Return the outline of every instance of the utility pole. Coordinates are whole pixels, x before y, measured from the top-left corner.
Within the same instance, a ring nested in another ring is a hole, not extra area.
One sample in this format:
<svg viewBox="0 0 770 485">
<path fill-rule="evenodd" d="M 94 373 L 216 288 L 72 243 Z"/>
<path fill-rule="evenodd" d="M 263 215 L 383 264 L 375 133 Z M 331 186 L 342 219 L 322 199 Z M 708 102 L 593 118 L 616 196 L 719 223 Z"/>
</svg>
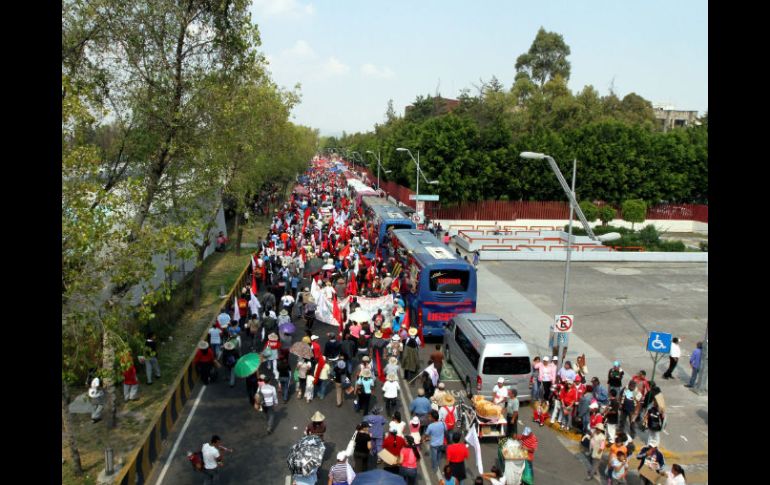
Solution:
<svg viewBox="0 0 770 485">
<path fill-rule="evenodd" d="M 701 358 L 700 367 L 695 385 L 695 392 L 698 394 L 708 394 L 708 320 L 707 322 L 706 331 L 701 352 Z"/>
<path fill-rule="evenodd" d="M 570 199 L 570 208 L 568 228 L 568 235 L 566 253 L 566 258 L 565 275 L 563 289 L 563 296 L 561 310 L 562 315 L 566 314 L 567 308 L 568 289 L 571 258 L 571 250 L 574 207 L 573 200 L 576 200 L 575 192 L 576 176 L 576 159 L 573 159 L 573 169 L 571 190 L 572 196 Z M 569 339 L 569 333 L 563 332 L 557 334 L 558 342 L 554 349 L 555 355 L 559 356 L 560 362 L 563 366 L 566 356 Z M 556 334 L 551 328 L 552 335 Z M 555 342 L 552 337 L 551 342 Z"/>
</svg>

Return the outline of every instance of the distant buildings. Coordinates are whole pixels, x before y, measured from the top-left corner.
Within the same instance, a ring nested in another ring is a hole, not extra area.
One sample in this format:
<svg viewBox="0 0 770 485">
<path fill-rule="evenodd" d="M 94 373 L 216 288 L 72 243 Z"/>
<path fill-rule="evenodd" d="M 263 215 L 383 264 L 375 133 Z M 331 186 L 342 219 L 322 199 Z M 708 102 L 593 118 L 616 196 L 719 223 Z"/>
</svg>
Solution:
<svg viewBox="0 0 770 485">
<path fill-rule="evenodd" d="M 664 105 L 654 105 L 653 109 L 655 117 L 660 126 L 664 132 L 670 131 L 672 128 L 686 127 L 697 123 L 698 111 L 678 110 L 674 109 L 672 106 Z"/>
</svg>

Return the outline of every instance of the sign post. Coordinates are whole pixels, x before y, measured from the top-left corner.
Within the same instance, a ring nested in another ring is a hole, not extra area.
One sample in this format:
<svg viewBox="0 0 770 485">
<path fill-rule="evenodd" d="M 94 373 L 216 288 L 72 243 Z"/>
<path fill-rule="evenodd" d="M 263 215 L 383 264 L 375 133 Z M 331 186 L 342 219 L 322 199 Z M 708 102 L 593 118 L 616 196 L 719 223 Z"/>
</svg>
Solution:
<svg viewBox="0 0 770 485">
<path fill-rule="evenodd" d="M 657 364 L 664 355 L 670 353 L 672 341 L 672 334 L 652 331 L 649 336 L 647 343 L 647 349 L 650 353 L 653 363 L 653 372 L 650 380 L 654 382 Z"/>
</svg>

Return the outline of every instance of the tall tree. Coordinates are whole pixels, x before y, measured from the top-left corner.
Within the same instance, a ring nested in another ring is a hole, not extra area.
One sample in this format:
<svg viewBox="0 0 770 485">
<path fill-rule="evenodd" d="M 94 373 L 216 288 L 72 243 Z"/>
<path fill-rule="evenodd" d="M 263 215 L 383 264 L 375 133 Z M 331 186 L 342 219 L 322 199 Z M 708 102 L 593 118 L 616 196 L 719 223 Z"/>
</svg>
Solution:
<svg viewBox="0 0 770 485">
<path fill-rule="evenodd" d="M 548 32 L 541 26 L 528 52 L 519 56 L 514 67 L 518 73 L 525 73 L 542 88 L 547 81 L 558 75 L 567 80 L 569 79 L 571 66 L 567 58 L 570 54 L 570 48 L 565 42 L 562 35 L 554 32 Z"/>
</svg>

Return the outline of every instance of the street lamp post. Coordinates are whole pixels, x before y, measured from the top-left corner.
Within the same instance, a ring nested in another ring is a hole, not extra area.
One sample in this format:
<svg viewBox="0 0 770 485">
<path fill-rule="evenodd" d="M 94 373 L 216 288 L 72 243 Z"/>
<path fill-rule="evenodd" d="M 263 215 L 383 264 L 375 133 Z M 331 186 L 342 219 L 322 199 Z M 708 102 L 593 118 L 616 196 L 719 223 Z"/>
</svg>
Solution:
<svg viewBox="0 0 770 485">
<path fill-rule="evenodd" d="M 432 185 L 436 185 L 440 182 L 437 180 L 428 180 L 424 173 L 421 169 L 419 162 L 419 149 L 417 152 L 417 159 L 415 159 L 410 150 L 406 148 L 400 147 L 395 151 L 407 152 L 416 165 L 417 170 L 416 181 L 416 208 L 419 201 L 419 179 L 421 174 L 426 183 Z M 421 219 L 424 217 L 423 214 L 418 213 Z"/>
<path fill-rule="evenodd" d="M 376 155 L 375 154 L 372 150 L 367 150 L 366 153 L 368 153 L 376 157 L 377 165 L 377 189 L 380 190 L 380 174 L 381 162 L 380 151 L 378 148 L 378 151 Z M 387 174 L 392 172 L 392 170 L 385 170 L 383 171 Z"/>
<path fill-rule="evenodd" d="M 568 287 L 571 257 L 572 227 L 573 211 L 576 212 L 585 230 L 593 240 L 597 239 L 575 199 L 576 160 L 573 161 L 573 171 L 572 184 L 571 189 L 567 184 L 554 159 L 547 155 L 539 153 L 527 152 L 520 153 L 521 158 L 539 160 L 546 159 L 556 175 L 570 202 L 570 214 L 568 232 L 565 272 L 561 313 L 566 314 L 567 307 Z M 549 336 L 549 345 L 554 354 L 558 356 L 563 364 L 567 352 L 568 344 L 568 333 L 565 332 L 559 333 L 557 345 L 556 333 L 552 325 Z"/>
</svg>

